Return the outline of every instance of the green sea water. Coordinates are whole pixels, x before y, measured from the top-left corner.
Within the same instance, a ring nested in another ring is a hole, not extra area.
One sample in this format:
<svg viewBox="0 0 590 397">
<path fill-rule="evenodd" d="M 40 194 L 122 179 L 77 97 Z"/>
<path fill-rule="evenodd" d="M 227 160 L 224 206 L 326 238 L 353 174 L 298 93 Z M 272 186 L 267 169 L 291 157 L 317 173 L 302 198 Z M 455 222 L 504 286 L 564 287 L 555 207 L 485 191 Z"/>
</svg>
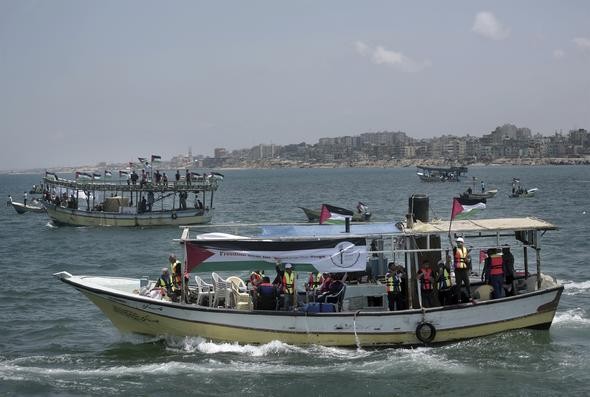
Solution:
<svg viewBox="0 0 590 397">
<path fill-rule="evenodd" d="M 299 347 L 276 342 L 260 346 L 215 343 L 197 338 L 150 338 L 119 333 L 97 308 L 79 293 L 51 276 L 62 269 L 77 274 L 139 277 L 147 274 L 155 278 L 171 252 L 182 253 L 178 244 L 179 228 L 81 228 L 52 226 L 45 214 L 18 214 L 10 207 L 0 206 L 0 261 L 5 283 L 0 291 L 0 396 L 94 396 L 147 395 L 170 396 L 363 396 L 420 395 L 549 396 L 553 395 L 586 396 L 590 393 L 590 275 L 588 271 L 590 231 L 590 167 L 471 167 L 465 182 L 431 184 L 418 181 L 414 168 L 386 169 L 297 169 L 225 171 L 225 179 L 216 195 L 214 223 L 303 222 L 306 218 L 298 206 L 319 207 L 322 202 L 353 209 L 359 200 L 371 206 L 374 221 L 399 221 L 406 215 L 409 195 L 420 193 L 429 195 L 432 217 L 449 218 L 453 196 L 469 187 L 472 175 L 485 181 L 487 188 L 501 190 L 479 217 L 536 216 L 556 224 L 560 230 L 547 233 L 543 239 L 544 270 L 566 286 L 554 323 L 549 331 L 520 330 L 441 346 L 406 349 L 346 349 L 317 346 Z M 40 175 L 0 175 L 0 196 L 21 201 L 23 192 L 40 181 Z M 540 188 L 536 198 L 509 199 L 512 177 L 518 177 L 527 188 Z"/>
</svg>

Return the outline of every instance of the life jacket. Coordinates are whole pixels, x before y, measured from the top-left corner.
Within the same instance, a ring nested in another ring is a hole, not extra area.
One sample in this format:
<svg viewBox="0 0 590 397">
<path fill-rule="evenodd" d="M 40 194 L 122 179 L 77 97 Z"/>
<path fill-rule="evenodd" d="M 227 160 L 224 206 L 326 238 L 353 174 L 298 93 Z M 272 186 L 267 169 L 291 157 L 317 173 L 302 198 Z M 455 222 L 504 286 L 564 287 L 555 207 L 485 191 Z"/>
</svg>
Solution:
<svg viewBox="0 0 590 397">
<path fill-rule="evenodd" d="M 497 253 L 499 254 L 495 254 L 491 255 L 490 266 L 489 272 L 490 276 L 501 276 L 504 274 L 503 267 L 503 258 L 501 253 Z"/>
<path fill-rule="evenodd" d="M 422 268 L 421 271 L 423 276 L 422 279 L 422 289 L 425 290 L 429 291 L 433 289 L 433 272 L 431 268 Z"/>
<path fill-rule="evenodd" d="M 289 294 L 293 294 L 294 292 L 295 272 L 291 270 L 291 273 L 285 272 L 283 276 L 283 288 L 285 293 Z"/>
<path fill-rule="evenodd" d="M 261 283 L 262 277 L 259 273 L 255 272 L 252 272 L 249 278 L 250 282 L 251 283 L 253 287 L 255 287 Z"/>
<path fill-rule="evenodd" d="M 308 287 L 311 289 L 315 289 L 319 287 L 323 282 L 323 275 L 320 273 L 315 274 L 315 276 L 312 272 L 309 277 L 308 283 Z"/>
<path fill-rule="evenodd" d="M 164 288 L 169 291 L 175 291 L 176 289 L 174 285 L 173 279 L 171 275 L 170 274 L 167 278 L 163 278 L 165 277 L 161 275 L 156 284 L 157 287 L 161 287 Z"/>
<path fill-rule="evenodd" d="M 386 278 L 386 288 L 387 292 L 397 293 L 401 292 L 401 276 L 400 278 L 398 274 L 391 276 L 390 274 L 390 276 Z"/>
<path fill-rule="evenodd" d="M 466 262 L 468 254 L 467 248 L 463 246 L 464 247 L 457 247 L 454 253 L 454 265 L 455 269 L 467 269 L 468 267 Z"/>
<path fill-rule="evenodd" d="M 443 290 L 451 287 L 452 284 L 450 274 L 444 266 L 443 269 L 439 277 L 439 282 L 438 287 L 439 285 L 439 290 Z"/>
</svg>

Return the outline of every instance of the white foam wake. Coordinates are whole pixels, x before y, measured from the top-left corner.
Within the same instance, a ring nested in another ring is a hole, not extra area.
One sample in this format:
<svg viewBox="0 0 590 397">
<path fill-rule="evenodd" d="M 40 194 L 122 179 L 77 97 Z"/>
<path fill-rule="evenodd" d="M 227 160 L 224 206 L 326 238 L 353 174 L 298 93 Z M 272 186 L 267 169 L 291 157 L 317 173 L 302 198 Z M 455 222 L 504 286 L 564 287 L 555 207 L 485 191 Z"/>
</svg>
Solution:
<svg viewBox="0 0 590 397">
<path fill-rule="evenodd" d="M 553 323 L 558 326 L 579 327 L 583 327 L 590 326 L 590 320 L 587 316 L 584 310 L 580 308 L 574 308 L 576 309 L 571 309 L 564 312 L 560 312 L 556 313 Z"/>
<path fill-rule="evenodd" d="M 590 280 L 586 281 L 579 282 L 575 282 L 567 280 L 562 281 L 558 281 L 564 286 L 564 295 L 578 295 L 588 293 L 590 293 Z"/>
</svg>

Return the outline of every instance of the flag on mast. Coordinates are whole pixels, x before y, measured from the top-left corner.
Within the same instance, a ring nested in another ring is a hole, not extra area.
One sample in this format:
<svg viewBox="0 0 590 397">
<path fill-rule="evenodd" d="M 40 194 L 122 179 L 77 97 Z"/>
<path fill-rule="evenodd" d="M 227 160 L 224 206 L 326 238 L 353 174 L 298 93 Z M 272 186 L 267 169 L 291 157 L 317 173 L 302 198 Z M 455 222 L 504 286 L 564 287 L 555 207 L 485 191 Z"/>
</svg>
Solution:
<svg viewBox="0 0 590 397">
<path fill-rule="evenodd" d="M 479 200 L 473 200 L 454 197 L 453 200 L 451 215 L 451 221 L 459 216 L 464 217 L 473 214 L 478 211 L 486 208 L 485 199 Z"/>
<path fill-rule="evenodd" d="M 161 160 L 161 156 L 157 155 L 151 155 L 151 160 L 152 164 L 155 160 Z"/>
</svg>

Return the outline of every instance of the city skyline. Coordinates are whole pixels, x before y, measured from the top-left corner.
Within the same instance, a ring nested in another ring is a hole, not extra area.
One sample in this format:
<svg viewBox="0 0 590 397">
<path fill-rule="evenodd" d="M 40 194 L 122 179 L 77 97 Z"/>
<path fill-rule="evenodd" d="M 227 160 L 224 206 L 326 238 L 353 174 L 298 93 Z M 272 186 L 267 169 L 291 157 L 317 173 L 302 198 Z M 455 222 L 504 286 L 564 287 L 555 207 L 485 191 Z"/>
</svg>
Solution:
<svg viewBox="0 0 590 397">
<path fill-rule="evenodd" d="M 587 24 L 590 3 L 571 1 L 565 6 L 549 1 L 500 2 L 460 1 L 447 4 L 431 1 L 415 4 L 376 2 L 367 5 L 348 1 L 277 3 L 267 1 L 207 3 L 176 1 L 169 3 L 141 1 L 82 3 L 66 0 L 50 2 L 1 1 L 0 5 L 0 132 L 3 142 L 0 152 L 0 169 L 24 169 L 123 161 L 130 153 L 158 154 L 167 159 L 192 147 L 193 153 L 211 156 L 216 146 L 234 150 L 262 144 L 315 143 L 321 138 L 381 131 L 402 131 L 418 140 L 447 134 L 481 136 L 508 122 L 544 135 L 590 126 L 590 75 L 590 29 Z"/>
</svg>

